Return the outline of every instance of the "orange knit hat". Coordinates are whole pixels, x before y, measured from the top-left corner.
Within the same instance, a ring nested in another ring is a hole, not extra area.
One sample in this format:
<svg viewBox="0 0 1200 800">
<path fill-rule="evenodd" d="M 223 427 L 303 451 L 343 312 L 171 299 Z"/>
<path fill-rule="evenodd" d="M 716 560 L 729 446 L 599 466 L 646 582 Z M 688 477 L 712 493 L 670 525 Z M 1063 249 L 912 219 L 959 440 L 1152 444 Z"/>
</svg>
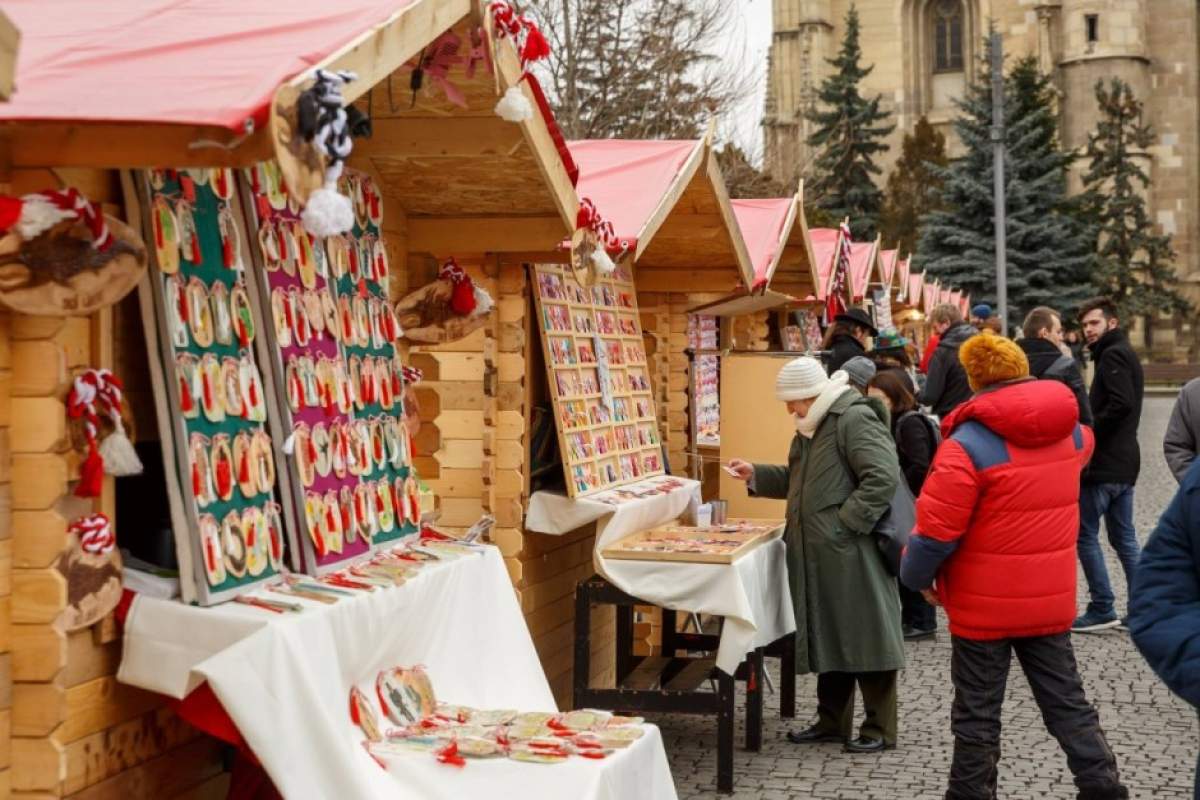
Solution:
<svg viewBox="0 0 1200 800">
<path fill-rule="evenodd" d="M 1010 340 L 987 330 L 966 340 L 961 346 L 959 352 L 959 359 L 966 372 L 971 390 L 977 391 L 996 383 L 1028 377 L 1030 373 L 1027 358 L 1021 348 Z"/>
</svg>

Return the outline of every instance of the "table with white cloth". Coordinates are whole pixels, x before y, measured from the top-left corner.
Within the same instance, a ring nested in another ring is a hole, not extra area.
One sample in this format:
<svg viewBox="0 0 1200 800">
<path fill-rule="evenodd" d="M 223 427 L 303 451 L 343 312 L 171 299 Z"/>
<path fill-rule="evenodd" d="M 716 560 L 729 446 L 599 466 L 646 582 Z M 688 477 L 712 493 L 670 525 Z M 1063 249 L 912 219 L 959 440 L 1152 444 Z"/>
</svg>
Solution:
<svg viewBox="0 0 1200 800">
<path fill-rule="evenodd" d="M 598 576 L 579 585 L 576 597 L 575 703 L 625 710 L 678 711 L 718 716 L 718 789 L 732 791 L 733 678 L 747 681 L 747 748 L 756 750 L 761 742 L 762 662 L 764 651 L 785 658 L 784 673 L 794 672 L 794 619 L 786 566 L 785 545 L 779 535 L 726 564 L 654 560 L 605 559 L 602 550 L 625 537 L 674 521 L 700 502 L 700 483 L 690 479 L 658 477 L 588 497 L 571 499 L 560 493 L 540 491 L 531 495 L 525 530 L 560 535 L 594 522 L 597 531 L 593 559 Z M 590 648 L 588 622 L 591 603 L 609 603 L 617 606 L 617 688 L 609 690 L 592 687 L 579 677 L 589 675 Z M 633 605 L 645 603 L 663 608 L 662 656 L 638 659 L 631 654 Z M 675 631 L 675 611 L 720 617 L 720 636 Z M 675 656 L 675 651 L 715 651 L 716 693 L 694 691 L 696 680 L 709 677 L 705 660 Z M 786 716 L 794 713 L 794 674 L 785 674 L 781 707 Z"/>
<path fill-rule="evenodd" d="M 230 603 L 208 608 L 138 596 L 126 620 L 123 657 L 118 680 L 179 699 L 206 682 L 284 798 L 455 798 L 490 797 L 623 799 L 636 797 L 672 798 L 676 797 L 659 730 L 649 724 L 640 740 L 602 760 L 575 758 L 549 766 L 502 759 L 471 759 L 462 768 L 440 763 L 428 752 L 386 759 L 390 770 L 381 769 L 362 745 L 363 734 L 349 718 L 348 699 L 352 685 L 374 695 L 376 674 L 396 666 L 424 665 L 440 701 L 479 708 L 510 708 L 528 711 L 557 710 L 498 550 L 487 545 L 474 553 L 426 567 L 401 586 L 357 593 L 330 606 L 299 598 L 303 613 L 276 614 L 252 606 Z"/>
</svg>

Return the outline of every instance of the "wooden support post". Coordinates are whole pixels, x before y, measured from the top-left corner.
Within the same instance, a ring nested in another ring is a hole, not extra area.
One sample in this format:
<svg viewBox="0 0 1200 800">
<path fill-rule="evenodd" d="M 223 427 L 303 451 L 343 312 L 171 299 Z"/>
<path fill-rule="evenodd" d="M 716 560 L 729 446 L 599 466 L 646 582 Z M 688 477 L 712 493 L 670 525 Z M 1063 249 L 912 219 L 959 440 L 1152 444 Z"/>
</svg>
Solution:
<svg viewBox="0 0 1200 800">
<path fill-rule="evenodd" d="M 580 708 L 583 704 L 583 696 L 589 687 L 591 644 L 590 628 L 591 620 L 591 603 L 584 581 L 576 587 L 575 598 L 573 680 L 573 707 Z"/>
<path fill-rule="evenodd" d="M 761 749 L 763 716 L 763 682 L 764 654 L 762 648 L 758 648 L 748 655 L 748 672 L 746 682 L 747 693 L 746 708 L 746 749 L 752 752 L 757 752 Z"/>
<path fill-rule="evenodd" d="M 720 671 L 718 679 L 718 735 L 717 780 L 718 791 L 724 793 L 733 793 L 733 752 L 735 701 L 735 678 Z"/>
</svg>

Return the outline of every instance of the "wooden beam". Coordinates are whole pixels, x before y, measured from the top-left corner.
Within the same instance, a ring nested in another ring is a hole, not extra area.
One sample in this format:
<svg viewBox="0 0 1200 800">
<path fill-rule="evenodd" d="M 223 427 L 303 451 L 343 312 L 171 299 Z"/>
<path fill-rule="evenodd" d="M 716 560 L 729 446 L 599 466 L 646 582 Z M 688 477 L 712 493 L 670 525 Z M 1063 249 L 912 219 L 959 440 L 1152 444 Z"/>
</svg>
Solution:
<svg viewBox="0 0 1200 800">
<path fill-rule="evenodd" d="M 676 292 L 685 286 L 689 292 L 715 292 L 728 293 L 738 288 L 739 282 L 735 271 L 730 269 L 720 270 L 682 270 L 642 269 L 636 275 L 636 286 L 639 291 L 662 292 Z"/>
<path fill-rule="evenodd" d="M 364 32 L 314 66 L 328 71 L 349 70 L 356 73 L 357 80 L 347 85 L 342 92 L 347 104 L 351 103 L 419 53 L 442 33 L 451 28 L 471 11 L 471 0 L 416 0 L 381 23 Z M 313 70 L 307 70 L 290 80 L 291 85 L 307 85 Z"/>
<path fill-rule="evenodd" d="M 14 88 L 17 58 L 20 36 L 20 31 L 4 12 L 0 9 L 0 100 L 7 101 L 11 96 Z"/>
<path fill-rule="evenodd" d="M 408 221 L 408 252 L 426 252 L 437 255 L 464 250 L 494 252 L 550 251 L 563 241 L 565 234 L 561 219 L 557 217 L 450 217 L 444 218 L 410 217 Z"/>
<path fill-rule="evenodd" d="M 0 126 L 0 141 L 13 168 L 53 167 L 150 168 L 168 164 L 174 167 L 243 167 L 270 157 L 272 152 L 265 129 L 240 142 L 241 134 L 224 128 L 209 126 L 143 123 L 115 123 L 93 124 L 63 123 L 6 123 Z M 192 147 L 196 142 L 215 142 L 218 146 Z"/>
<path fill-rule="evenodd" d="M 374 118 L 372 137 L 356 140 L 350 161 L 352 167 L 356 158 L 389 159 L 402 159 L 452 157 L 485 157 L 510 154 L 525 145 L 524 135 L 520 127 L 504 120 L 489 111 L 486 117 L 406 117 Z"/>
</svg>

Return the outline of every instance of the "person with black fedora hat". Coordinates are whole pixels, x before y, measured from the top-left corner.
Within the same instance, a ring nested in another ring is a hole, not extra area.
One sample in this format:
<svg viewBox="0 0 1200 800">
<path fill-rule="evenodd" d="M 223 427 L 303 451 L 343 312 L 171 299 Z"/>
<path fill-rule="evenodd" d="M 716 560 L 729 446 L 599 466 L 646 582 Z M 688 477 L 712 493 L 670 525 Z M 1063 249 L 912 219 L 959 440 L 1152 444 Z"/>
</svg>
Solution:
<svg viewBox="0 0 1200 800">
<path fill-rule="evenodd" d="M 840 369 L 849 359 L 866 354 L 866 345 L 871 337 L 878 336 L 878 331 L 868 314 L 861 308 L 853 307 L 836 316 L 825 337 L 823 347 L 828 353 L 825 358 L 825 365 L 830 375 Z"/>
</svg>

